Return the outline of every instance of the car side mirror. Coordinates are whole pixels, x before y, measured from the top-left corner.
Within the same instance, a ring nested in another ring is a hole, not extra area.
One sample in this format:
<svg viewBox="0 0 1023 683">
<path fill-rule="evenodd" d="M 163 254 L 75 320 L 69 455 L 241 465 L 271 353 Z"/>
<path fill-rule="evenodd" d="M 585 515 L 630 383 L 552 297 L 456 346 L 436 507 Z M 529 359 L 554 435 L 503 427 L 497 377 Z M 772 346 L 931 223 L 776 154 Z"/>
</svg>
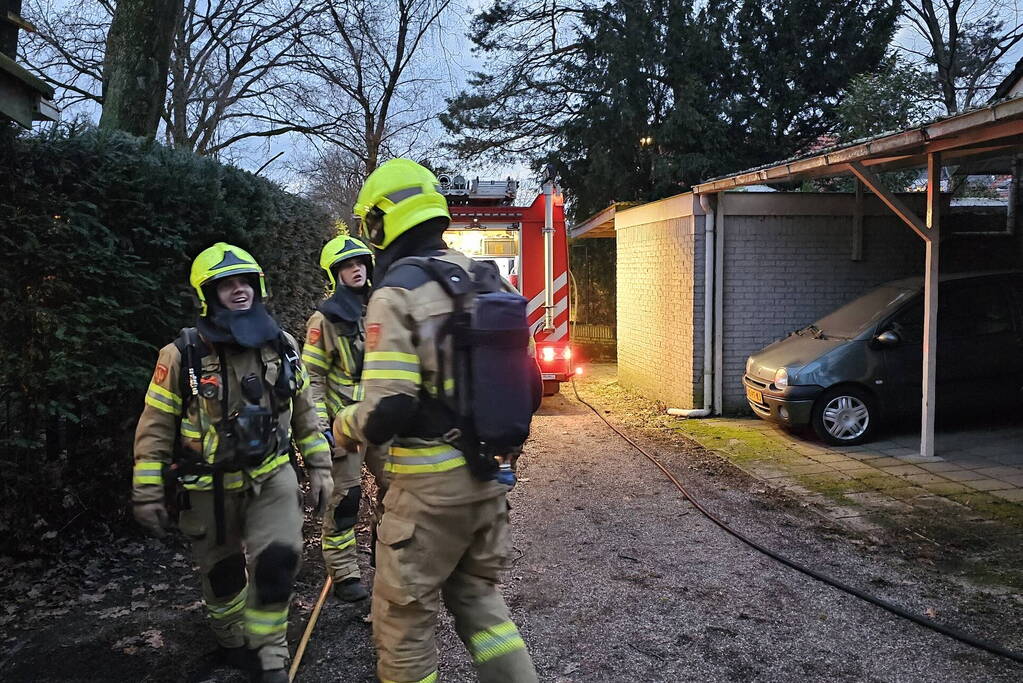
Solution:
<svg viewBox="0 0 1023 683">
<path fill-rule="evenodd" d="M 889 346 L 889 347 L 898 345 L 901 341 L 900 336 L 895 332 L 891 330 L 888 330 L 881 333 L 875 337 L 875 341 L 882 346 Z"/>
</svg>

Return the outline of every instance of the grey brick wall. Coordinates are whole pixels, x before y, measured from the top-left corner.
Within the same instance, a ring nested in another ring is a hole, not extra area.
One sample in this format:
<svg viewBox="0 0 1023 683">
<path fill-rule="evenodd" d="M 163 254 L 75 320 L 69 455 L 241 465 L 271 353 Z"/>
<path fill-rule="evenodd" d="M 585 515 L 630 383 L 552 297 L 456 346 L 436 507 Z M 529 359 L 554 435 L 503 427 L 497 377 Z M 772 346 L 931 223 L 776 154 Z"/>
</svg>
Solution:
<svg viewBox="0 0 1023 683">
<path fill-rule="evenodd" d="M 725 216 L 724 382 L 724 408 L 726 412 L 749 412 L 741 381 L 748 355 L 812 322 L 877 285 L 898 278 L 922 275 L 924 268 L 923 240 L 894 216 L 865 216 L 864 223 L 863 261 L 851 261 L 851 222 L 848 216 Z M 1019 249 L 1016 238 L 951 238 L 943 242 L 940 260 L 941 273 L 1020 267 Z"/>
</svg>

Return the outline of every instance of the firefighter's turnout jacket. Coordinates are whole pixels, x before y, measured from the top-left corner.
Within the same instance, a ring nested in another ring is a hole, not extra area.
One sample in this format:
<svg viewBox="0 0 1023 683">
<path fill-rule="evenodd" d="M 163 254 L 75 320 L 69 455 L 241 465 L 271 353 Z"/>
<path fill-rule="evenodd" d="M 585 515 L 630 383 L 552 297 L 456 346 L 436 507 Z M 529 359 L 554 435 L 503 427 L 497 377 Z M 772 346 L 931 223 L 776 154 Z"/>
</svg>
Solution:
<svg viewBox="0 0 1023 683">
<path fill-rule="evenodd" d="M 384 465 L 389 481 L 380 525 L 373 599 L 374 638 L 378 649 L 378 675 L 382 681 L 436 680 L 437 658 L 434 629 L 442 589 L 445 603 L 454 614 L 457 632 L 473 655 L 482 681 L 536 681 L 536 675 L 524 644 L 495 585 L 507 559 L 507 487 L 494 481 L 480 481 L 471 475 L 463 454 L 443 437 L 453 428 L 452 417 L 432 399 L 441 387 L 452 395 L 454 355 L 451 338 L 441 332 L 454 310 L 454 300 L 421 267 L 398 263 L 387 271 L 370 299 L 366 321 L 366 355 L 362 374 L 363 400 L 345 408 L 334 424 L 335 435 L 380 445 L 393 437 Z M 443 249 L 428 255 L 459 265 L 468 273 L 472 260 L 456 250 Z M 438 338 L 447 337 L 439 349 Z"/>
<path fill-rule="evenodd" d="M 224 442 L 218 424 L 245 404 L 241 386 L 242 378 L 252 375 L 263 378 L 262 405 L 276 412 L 277 424 L 268 455 L 257 465 L 223 473 L 224 501 L 215 505 L 213 474 L 193 472 L 178 476 L 185 493 L 179 526 L 192 542 L 193 559 L 199 565 L 207 613 L 218 643 L 226 647 L 247 646 L 258 651 L 263 670 L 283 668 L 288 656 L 285 638 L 292 585 L 301 560 L 302 503 L 296 475 L 288 460 L 292 438 L 297 444 L 308 467 L 330 467 L 329 445 L 321 431 L 309 389 L 307 372 L 298 366 L 298 390 L 291 400 L 274 398 L 274 386 L 284 362 L 275 343 L 255 349 L 224 344 L 215 351 L 203 348 L 197 396 L 190 398 L 184 411 L 182 373 L 188 373 L 177 345 L 170 344 L 161 349 L 155 371 L 146 393 L 145 406 L 136 430 L 133 499 L 134 503 L 161 502 L 164 496 L 164 475 L 172 466 L 190 459 L 213 465 L 230 457 L 230 444 Z M 223 539 L 216 533 L 218 506 Z M 285 334 L 286 342 L 297 350 L 295 339 Z M 175 453 L 175 442 L 180 439 L 180 453 Z M 253 589 L 249 590 L 247 575 L 252 577 Z"/>
<path fill-rule="evenodd" d="M 359 382 L 363 360 L 365 330 L 362 318 L 355 321 L 332 320 L 318 309 L 308 319 L 302 359 L 309 372 L 311 397 L 315 405 L 320 428 L 325 431 L 330 430 L 332 422 L 342 409 L 362 399 L 363 390 Z M 346 579 L 362 577 L 357 563 L 355 526 L 362 494 L 361 484 L 364 455 L 371 472 L 378 478 L 377 485 L 382 485 L 379 476 L 380 454 L 374 449 L 346 452 L 342 446 L 334 448 L 332 473 L 335 482 L 332 497 L 323 519 L 321 546 L 327 571 L 338 584 Z"/>
</svg>

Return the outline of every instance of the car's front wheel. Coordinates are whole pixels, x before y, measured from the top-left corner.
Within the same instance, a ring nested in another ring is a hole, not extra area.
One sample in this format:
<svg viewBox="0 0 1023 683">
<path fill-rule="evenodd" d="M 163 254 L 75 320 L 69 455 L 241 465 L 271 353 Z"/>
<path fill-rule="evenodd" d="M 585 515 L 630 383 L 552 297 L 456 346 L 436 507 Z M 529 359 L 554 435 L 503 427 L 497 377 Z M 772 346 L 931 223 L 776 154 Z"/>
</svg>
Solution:
<svg viewBox="0 0 1023 683">
<path fill-rule="evenodd" d="M 866 442 L 872 438 L 880 418 L 876 400 L 866 391 L 854 386 L 847 386 L 829 389 L 815 402 L 811 418 L 811 424 L 816 434 L 823 440 L 831 445 L 850 446 Z"/>
</svg>

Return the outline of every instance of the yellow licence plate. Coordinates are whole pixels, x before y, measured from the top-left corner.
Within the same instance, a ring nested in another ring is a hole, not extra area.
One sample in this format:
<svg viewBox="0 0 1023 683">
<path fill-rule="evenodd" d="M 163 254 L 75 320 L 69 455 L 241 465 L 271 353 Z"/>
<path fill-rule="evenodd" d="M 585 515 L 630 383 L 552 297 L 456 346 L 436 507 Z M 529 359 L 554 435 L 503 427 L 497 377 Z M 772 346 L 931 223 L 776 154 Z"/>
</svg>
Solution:
<svg viewBox="0 0 1023 683">
<path fill-rule="evenodd" d="M 756 390 L 746 387 L 746 394 L 749 400 L 756 403 L 761 404 L 763 403 L 763 396 L 761 391 Z"/>
</svg>

